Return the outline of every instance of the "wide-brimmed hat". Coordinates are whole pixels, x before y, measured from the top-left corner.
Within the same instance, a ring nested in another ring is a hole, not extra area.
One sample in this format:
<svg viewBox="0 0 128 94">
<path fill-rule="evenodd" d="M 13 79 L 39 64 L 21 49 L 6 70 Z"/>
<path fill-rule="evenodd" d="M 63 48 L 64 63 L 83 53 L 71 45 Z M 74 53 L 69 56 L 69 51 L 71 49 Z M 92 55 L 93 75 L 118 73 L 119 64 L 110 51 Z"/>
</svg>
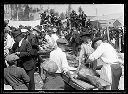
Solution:
<svg viewBox="0 0 128 94">
<path fill-rule="evenodd" d="M 94 45 L 97 41 L 102 40 L 103 42 L 103 38 L 101 37 L 97 37 L 93 39 L 92 44 L 92 48 L 95 48 Z"/>
<path fill-rule="evenodd" d="M 59 38 L 59 40 L 58 38 L 56 42 L 60 44 L 68 45 L 68 41 L 67 40 L 63 38 Z"/>
<path fill-rule="evenodd" d="M 12 36 L 15 38 L 22 34 L 21 30 L 19 29 L 12 31 Z"/>
</svg>

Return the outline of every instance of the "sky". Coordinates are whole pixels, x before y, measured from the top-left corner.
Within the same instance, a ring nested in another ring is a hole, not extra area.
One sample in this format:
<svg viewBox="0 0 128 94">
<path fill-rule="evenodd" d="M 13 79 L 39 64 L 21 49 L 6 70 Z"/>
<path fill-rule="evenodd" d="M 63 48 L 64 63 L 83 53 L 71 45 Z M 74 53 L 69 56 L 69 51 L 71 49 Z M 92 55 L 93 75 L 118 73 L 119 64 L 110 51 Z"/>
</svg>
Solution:
<svg viewBox="0 0 128 94">
<path fill-rule="evenodd" d="M 117 13 L 121 13 L 124 14 L 124 4 L 71 4 L 71 8 L 74 10 L 78 13 L 78 7 L 80 7 L 81 6 L 84 12 L 84 14 L 85 12 L 87 16 L 99 16 L 111 14 Z M 68 4 L 42 4 L 43 8 L 43 9 L 47 9 L 49 6 L 49 9 L 56 9 L 54 10 L 60 13 L 65 12 L 66 12 L 66 11 L 68 8 Z M 38 3 L 37 5 L 33 5 L 33 7 L 39 7 Z"/>
</svg>

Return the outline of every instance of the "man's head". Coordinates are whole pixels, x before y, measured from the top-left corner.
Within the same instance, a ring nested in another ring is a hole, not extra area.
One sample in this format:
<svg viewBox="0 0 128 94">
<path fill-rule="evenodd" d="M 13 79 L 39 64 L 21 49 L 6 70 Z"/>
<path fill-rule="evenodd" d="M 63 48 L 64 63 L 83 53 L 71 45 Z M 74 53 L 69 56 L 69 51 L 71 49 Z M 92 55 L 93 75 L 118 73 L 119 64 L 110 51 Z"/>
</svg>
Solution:
<svg viewBox="0 0 128 94">
<path fill-rule="evenodd" d="M 21 30 L 16 30 L 12 32 L 12 35 L 15 41 L 16 42 L 20 42 L 20 41 L 24 36 L 24 34 L 22 34 Z"/>
<path fill-rule="evenodd" d="M 9 65 L 9 66 L 14 65 L 18 64 L 17 63 L 16 60 L 20 58 L 18 56 L 14 54 L 9 54 L 11 55 L 7 55 L 5 58 L 5 59 Z"/>
<path fill-rule="evenodd" d="M 57 66 L 56 62 L 53 61 L 49 59 L 50 60 L 45 61 L 43 67 L 49 74 L 53 74 L 58 70 L 58 66 Z"/>
<path fill-rule="evenodd" d="M 100 46 L 101 43 L 103 43 L 103 38 L 95 38 L 92 43 L 92 48 L 96 49 L 99 45 Z"/>
<path fill-rule="evenodd" d="M 88 44 L 92 42 L 91 38 L 86 36 L 82 38 L 83 42 Z"/>
<path fill-rule="evenodd" d="M 63 39 L 64 38 L 61 38 L 57 39 L 56 43 L 57 41 L 57 46 L 63 50 L 61 51 L 65 51 L 65 49 L 68 44 L 67 40 Z"/>
</svg>

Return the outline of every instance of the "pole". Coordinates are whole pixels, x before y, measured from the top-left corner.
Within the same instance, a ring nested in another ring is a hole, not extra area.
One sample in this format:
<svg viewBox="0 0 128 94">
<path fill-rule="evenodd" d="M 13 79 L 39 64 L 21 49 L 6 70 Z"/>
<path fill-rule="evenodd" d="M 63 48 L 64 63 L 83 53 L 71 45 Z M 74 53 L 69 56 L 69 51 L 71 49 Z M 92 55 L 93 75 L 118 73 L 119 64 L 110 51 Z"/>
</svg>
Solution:
<svg viewBox="0 0 128 94">
<path fill-rule="evenodd" d="M 97 23 L 97 30 L 98 28 L 98 18 L 97 13 L 97 9 L 96 7 L 96 11 Z"/>
<path fill-rule="evenodd" d="M 110 41 L 109 32 L 109 25 L 107 20 L 107 33 L 108 41 Z"/>
<path fill-rule="evenodd" d="M 16 5 L 17 7 L 17 22 L 19 18 L 18 17 L 18 12 L 19 12 L 18 8 L 18 4 Z"/>
</svg>

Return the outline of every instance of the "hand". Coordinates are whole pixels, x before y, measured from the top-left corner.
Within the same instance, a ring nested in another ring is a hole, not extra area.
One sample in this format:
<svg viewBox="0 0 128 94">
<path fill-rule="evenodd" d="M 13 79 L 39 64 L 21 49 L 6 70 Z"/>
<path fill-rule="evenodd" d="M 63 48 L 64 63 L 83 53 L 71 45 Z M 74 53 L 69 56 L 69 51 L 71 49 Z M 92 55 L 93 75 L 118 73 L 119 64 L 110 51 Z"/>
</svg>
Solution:
<svg viewBox="0 0 128 94">
<path fill-rule="evenodd" d="M 21 53 L 19 52 L 15 52 L 15 54 L 19 55 Z"/>
<path fill-rule="evenodd" d="M 86 63 L 91 63 L 92 61 L 88 59 L 87 58 Z"/>
</svg>

